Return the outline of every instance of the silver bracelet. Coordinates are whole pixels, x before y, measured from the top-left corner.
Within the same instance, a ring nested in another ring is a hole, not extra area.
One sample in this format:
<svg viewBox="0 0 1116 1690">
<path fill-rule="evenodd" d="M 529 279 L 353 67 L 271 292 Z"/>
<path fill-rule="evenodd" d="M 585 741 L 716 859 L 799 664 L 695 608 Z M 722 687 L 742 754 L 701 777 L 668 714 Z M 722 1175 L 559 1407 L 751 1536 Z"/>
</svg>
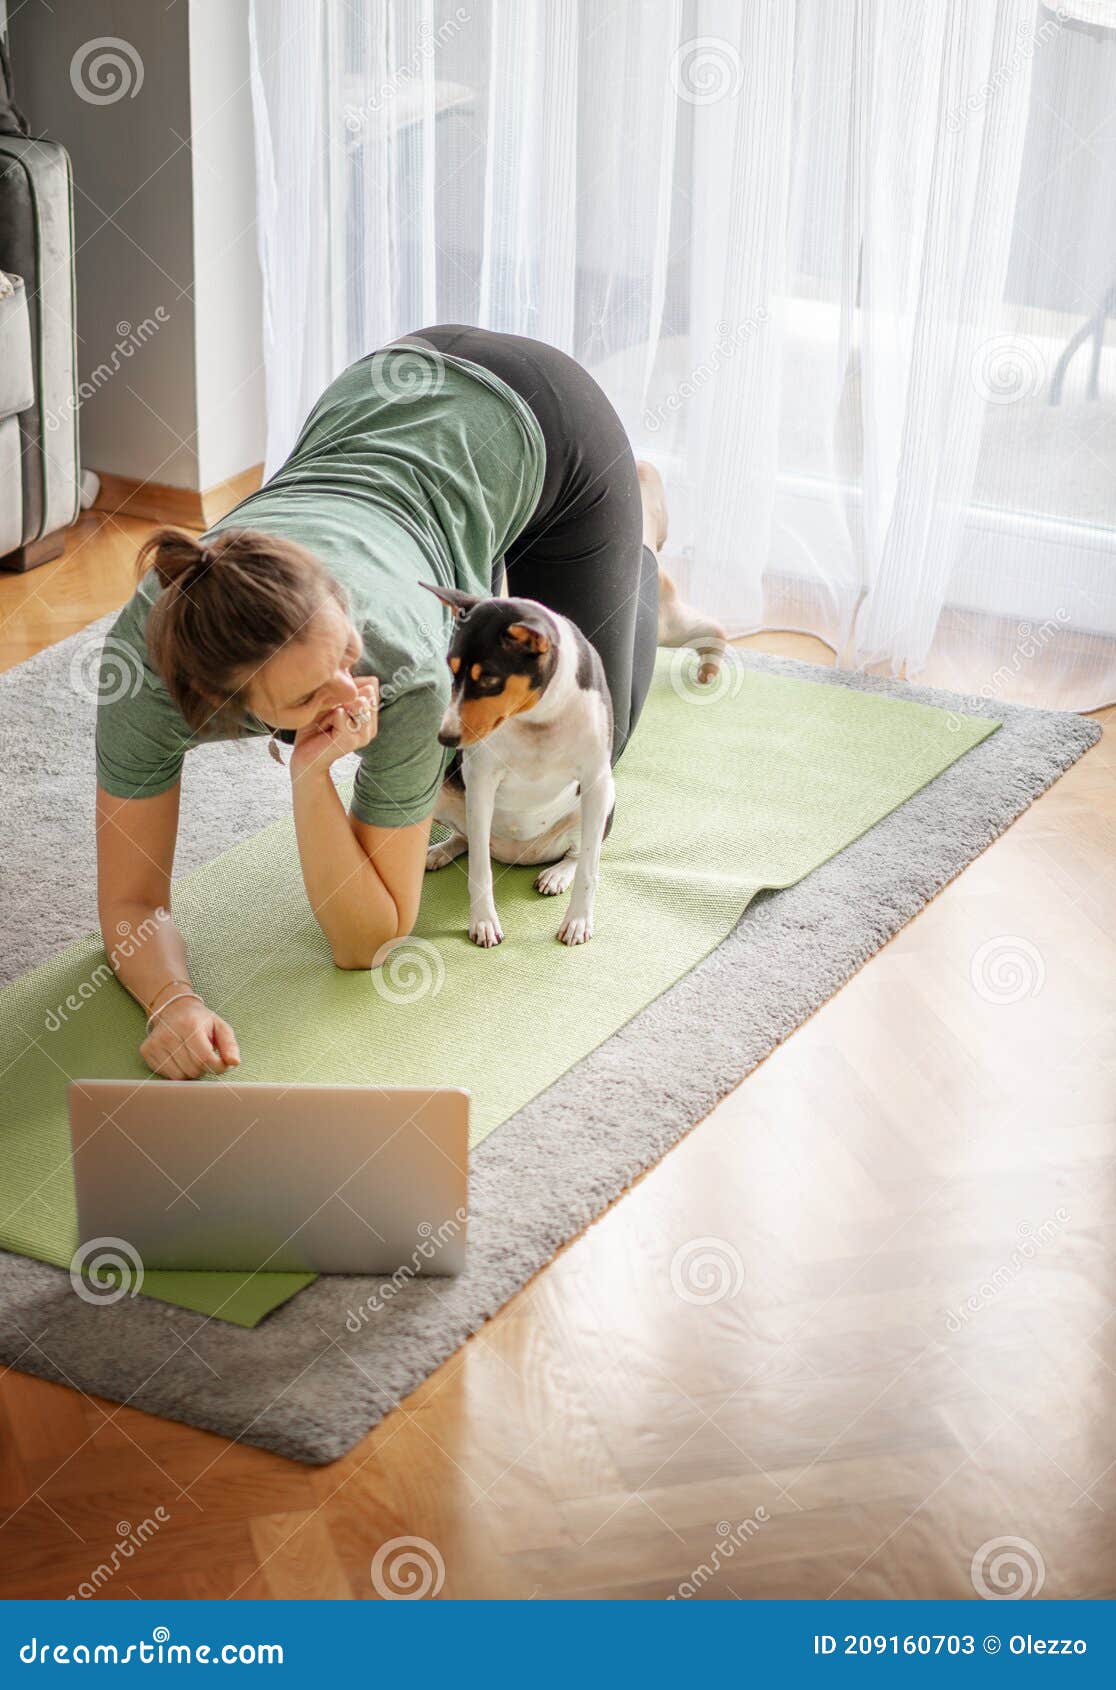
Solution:
<svg viewBox="0 0 1116 1690">
<path fill-rule="evenodd" d="M 172 1003 L 187 998 L 194 998 L 204 1003 L 204 999 L 197 992 L 190 991 L 177 994 L 174 994 L 156 1009 L 152 1011 L 147 1020 L 145 1031 L 150 1036 L 152 1020 Z"/>
</svg>

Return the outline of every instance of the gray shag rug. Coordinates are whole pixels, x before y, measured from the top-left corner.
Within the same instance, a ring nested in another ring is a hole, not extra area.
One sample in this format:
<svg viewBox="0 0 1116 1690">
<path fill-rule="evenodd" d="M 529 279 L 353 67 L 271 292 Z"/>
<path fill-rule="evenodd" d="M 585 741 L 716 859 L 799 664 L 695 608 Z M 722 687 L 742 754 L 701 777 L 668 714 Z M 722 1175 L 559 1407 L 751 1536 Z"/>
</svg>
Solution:
<svg viewBox="0 0 1116 1690">
<path fill-rule="evenodd" d="M 476 1152 L 471 1171 L 470 1261 L 460 1278 L 416 1280 L 380 1296 L 376 1280 L 323 1276 L 250 1331 L 140 1297 L 94 1308 L 73 1294 L 65 1271 L 0 1252 L 0 1360 L 24 1370 L 315 1464 L 342 1456 L 834 992 L 1098 738 L 1101 729 L 1086 717 L 988 704 L 974 706 L 1004 726 L 845 851 L 789 890 L 758 895 L 727 939 L 691 972 L 500 1127 Z M 93 732 L 97 651 L 111 616 L 0 676 L 0 858 L 4 911 L 0 982 L 15 977 L 96 927 Z M 289 812 L 286 776 L 258 741 L 196 750 L 185 769 L 177 872 L 186 873 Z M 744 652 L 746 667 L 973 712 L 973 702 L 940 692 Z"/>
</svg>

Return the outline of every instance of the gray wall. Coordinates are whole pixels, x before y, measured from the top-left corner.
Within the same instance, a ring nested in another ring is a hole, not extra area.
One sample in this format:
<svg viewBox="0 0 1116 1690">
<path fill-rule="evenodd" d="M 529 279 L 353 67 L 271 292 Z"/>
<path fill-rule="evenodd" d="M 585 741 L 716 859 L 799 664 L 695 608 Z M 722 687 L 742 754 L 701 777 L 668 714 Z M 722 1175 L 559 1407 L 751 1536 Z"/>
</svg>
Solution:
<svg viewBox="0 0 1116 1690">
<path fill-rule="evenodd" d="M 62 0 L 28 0 L 10 12 L 9 31 L 17 98 L 34 132 L 61 141 L 73 161 L 80 378 L 85 385 L 80 419 L 83 463 L 100 471 L 200 490 L 259 462 L 263 455 L 264 405 L 259 343 L 260 287 L 254 235 L 254 166 L 247 66 L 247 0 Z M 126 47 L 91 45 L 108 37 Z"/>
<path fill-rule="evenodd" d="M 263 460 L 266 441 L 266 399 L 262 357 L 262 288 L 257 251 L 254 140 L 249 80 L 248 0 L 191 0 L 189 11 L 193 169 L 195 356 L 200 486 L 205 489 Z"/>
</svg>

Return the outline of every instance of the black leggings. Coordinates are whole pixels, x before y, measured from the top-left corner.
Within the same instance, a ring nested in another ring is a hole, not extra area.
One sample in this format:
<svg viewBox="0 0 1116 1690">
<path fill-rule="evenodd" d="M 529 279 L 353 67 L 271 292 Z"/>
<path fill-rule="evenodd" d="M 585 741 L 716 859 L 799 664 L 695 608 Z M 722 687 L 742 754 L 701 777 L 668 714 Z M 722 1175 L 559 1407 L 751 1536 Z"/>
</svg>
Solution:
<svg viewBox="0 0 1116 1690">
<path fill-rule="evenodd" d="M 642 502 L 633 453 L 620 419 L 602 389 L 577 361 L 555 347 L 535 339 L 458 324 L 439 324 L 402 338 L 419 340 L 492 371 L 527 402 L 538 420 L 546 446 L 545 479 L 535 512 L 502 559 L 494 560 L 492 591 L 498 591 L 501 560 L 506 565 L 509 595 L 535 599 L 576 624 L 600 653 L 612 701 L 614 717 L 612 763 L 617 761 L 635 725 L 649 689 L 655 659 L 658 619 L 658 569 L 656 555 L 642 542 Z"/>
</svg>

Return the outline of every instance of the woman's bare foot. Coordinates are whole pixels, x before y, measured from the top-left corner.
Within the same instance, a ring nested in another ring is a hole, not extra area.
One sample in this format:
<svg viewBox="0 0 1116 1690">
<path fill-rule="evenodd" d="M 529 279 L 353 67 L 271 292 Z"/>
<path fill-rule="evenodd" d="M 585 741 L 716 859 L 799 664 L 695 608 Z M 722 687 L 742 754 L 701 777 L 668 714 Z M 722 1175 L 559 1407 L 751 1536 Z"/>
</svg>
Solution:
<svg viewBox="0 0 1116 1690">
<path fill-rule="evenodd" d="M 676 585 L 660 563 L 659 568 L 659 611 L 658 644 L 672 647 L 691 646 L 699 652 L 701 659 L 697 674 L 699 683 L 709 683 L 718 675 L 727 637 L 722 626 L 707 618 L 680 599 Z M 636 465 L 643 507 L 643 541 L 657 556 L 669 532 L 665 491 L 659 471 L 647 461 L 637 460 Z"/>
<path fill-rule="evenodd" d="M 667 536 L 668 526 L 665 490 L 658 470 L 649 461 L 637 460 L 636 465 L 643 507 L 643 541 L 656 555 L 660 552 Z"/>
</svg>

